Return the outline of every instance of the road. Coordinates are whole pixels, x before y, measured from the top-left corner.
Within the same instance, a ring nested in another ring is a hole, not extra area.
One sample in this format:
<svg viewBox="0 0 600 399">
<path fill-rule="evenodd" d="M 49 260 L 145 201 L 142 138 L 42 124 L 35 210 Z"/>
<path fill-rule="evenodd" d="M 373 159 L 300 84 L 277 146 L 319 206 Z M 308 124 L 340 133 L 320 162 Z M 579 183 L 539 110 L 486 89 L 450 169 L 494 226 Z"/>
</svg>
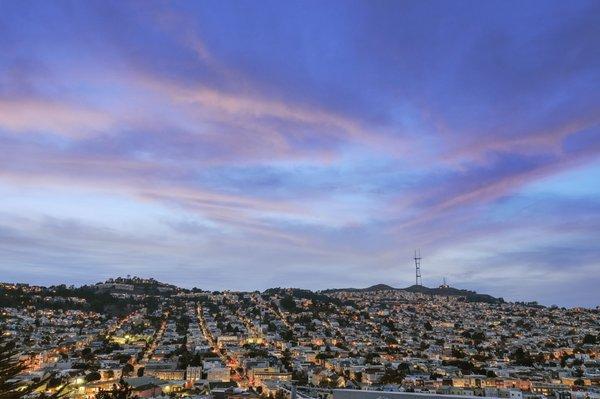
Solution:
<svg viewBox="0 0 600 399">
<path fill-rule="evenodd" d="M 199 326 L 205 337 L 211 346 L 214 352 L 220 357 L 224 364 L 228 365 L 233 368 L 234 372 L 234 380 L 239 386 L 244 387 L 248 387 L 248 380 L 246 376 L 240 373 L 237 369 L 238 365 L 236 361 L 228 357 L 222 350 L 218 345 L 212 334 L 208 329 L 204 316 L 203 310 L 201 306 L 198 306 L 197 309 L 198 320 Z"/>
</svg>

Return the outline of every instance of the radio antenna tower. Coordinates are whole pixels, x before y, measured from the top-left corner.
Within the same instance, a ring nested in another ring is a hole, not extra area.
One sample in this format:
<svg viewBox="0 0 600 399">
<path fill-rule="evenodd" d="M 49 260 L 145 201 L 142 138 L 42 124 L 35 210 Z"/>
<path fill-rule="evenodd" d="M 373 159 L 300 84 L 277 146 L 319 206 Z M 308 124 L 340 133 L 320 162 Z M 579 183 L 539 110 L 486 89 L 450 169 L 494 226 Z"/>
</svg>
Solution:
<svg viewBox="0 0 600 399">
<path fill-rule="evenodd" d="M 414 255 L 416 274 L 416 285 L 418 286 L 422 286 L 421 268 L 420 267 L 421 259 L 420 250 L 419 248 L 418 253 L 416 249 L 415 252 L 415 257 Z"/>
</svg>

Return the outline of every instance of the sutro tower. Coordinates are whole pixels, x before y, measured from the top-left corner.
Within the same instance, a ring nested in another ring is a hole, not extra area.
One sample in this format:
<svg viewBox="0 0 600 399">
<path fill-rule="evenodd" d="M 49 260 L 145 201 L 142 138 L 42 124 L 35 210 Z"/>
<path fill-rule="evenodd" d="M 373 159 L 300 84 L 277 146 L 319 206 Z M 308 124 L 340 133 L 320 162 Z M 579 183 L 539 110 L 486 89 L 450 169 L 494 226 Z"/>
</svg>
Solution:
<svg viewBox="0 0 600 399">
<path fill-rule="evenodd" d="M 420 265 L 421 262 L 420 249 L 419 250 L 415 250 L 415 256 L 414 256 L 416 272 L 416 283 L 417 287 L 422 285 L 422 281 Z"/>
</svg>

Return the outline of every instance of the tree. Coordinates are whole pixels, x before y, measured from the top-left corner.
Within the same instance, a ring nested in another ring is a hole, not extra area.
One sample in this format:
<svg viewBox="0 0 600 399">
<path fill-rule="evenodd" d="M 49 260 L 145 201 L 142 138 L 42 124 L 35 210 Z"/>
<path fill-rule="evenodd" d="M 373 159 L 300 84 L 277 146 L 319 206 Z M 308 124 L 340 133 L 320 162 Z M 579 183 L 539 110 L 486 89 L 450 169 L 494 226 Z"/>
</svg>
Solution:
<svg viewBox="0 0 600 399">
<path fill-rule="evenodd" d="M 201 353 L 195 353 L 192 358 L 189 364 L 189 366 L 196 367 L 202 366 L 202 356 L 199 354 Z"/>
<path fill-rule="evenodd" d="M 50 375 L 36 382 L 30 383 L 15 378 L 26 369 L 26 365 L 17 359 L 18 352 L 16 348 L 15 341 L 8 338 L 4 331 L 0 329 L 0 399 L 17 399 L 31 394 L 44 385 L 54 376 Z M 56 398 L 61 395 L 62 390 L 59 390 L 51 397 Z"/>
<path fill-rule="evenodd" d="M 534 360 L 529 352 L 525 351 L 523 348 L 519 347 L 513 354 L 513 356 L 515 364 L 525 366 L 533 366 Z"/>
<path fill-rule="evenodd" d="M 294 312 L 297 310 L 295 301 L 294 300 L 292 296 L 288 295 L 286 295 L 281 299 L 280 303 L 282 308 L 287 311 L 290 312 Z"/>
<path fill-rule="evenodd" d="M 85 380 L 86 382 L 90 382 L 97 381 L 101 379 L 101 377 L 100 373 L 96 371 L 92 371 L 85 376 Z"/>
<path fill-rule="evenodd" d="M 112 389 L 108 390 L 102 390 L 96 395 L 96 399 L 127 399 L 131 394 L 132 389 L 122 378 L 118 384 L 113 384 Z"/>
<path fill-rule="evenodd" d="M 291 370 L 292 368 L 291 364 L 292 362 L 292 358 L 290 350 L 287 348 L 286 347 L 282 353 L 282 357 L 281 359 L 282 363 L 287 370 Z"/>
<path fill-rule="evenodd" d="M 92 352 L 91 348 L 87 347 L 81 351 L 81 356 L 84 360 L 89 361 L 93 360 L 94 357 Z"/>
<path fill-rule="evenodd" d="M 129 363 L 127 363 L 123 366 L 122 371 L 122 375 L 125 376 L 131 376 L 134 371 L 134 367 Z"/>
<path fill-rule="evenodd" d="M 598 341 L 596 337 L 594 335 L 590 334 L 586 334 L 583 339 L 583 344 L 596 344 Z"/>
<path fill-rule="evenodd" d="M 485 339 L 485 335 L 483 332 L 479 331 L 475 332 L 474 331 L 471 335 L 471 339 L 472 339 L 475 341 L 484 341 Z"/>
<path fill-rule="evenodd" d="M 466 353 L 460 348 L 453 347 L 451 353 L 452 351 L 452 356 L 455 358 L 460 359 L 464 358 L 466 355 Z"/>
<path fill-rule="evenodd" d="M 401 384 L 406 375 L 404 370 L 399 367 L 397 369 L 389 368 L 385 369 L 385 372 L 380 381 L 381 384 Z"/>
</svg>

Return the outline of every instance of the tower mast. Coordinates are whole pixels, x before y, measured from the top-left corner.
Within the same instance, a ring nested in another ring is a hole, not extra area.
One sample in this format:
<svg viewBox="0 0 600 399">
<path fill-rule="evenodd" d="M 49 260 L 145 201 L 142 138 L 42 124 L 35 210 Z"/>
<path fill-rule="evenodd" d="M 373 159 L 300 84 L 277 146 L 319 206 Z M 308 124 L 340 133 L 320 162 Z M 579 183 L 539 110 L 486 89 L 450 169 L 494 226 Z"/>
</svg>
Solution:
<svg viewBox="0 0 600 399">
<path fill-rule="evenodd" d="M 422 284 L 421 270 L 420 266 L 421 260 L 420 250 L 419 248 L 418 253 L 415 249 L 414 262 L 415 260 L 416 278 L 415 283 L 417 286 L 421 286 Z"/>
</svg>

